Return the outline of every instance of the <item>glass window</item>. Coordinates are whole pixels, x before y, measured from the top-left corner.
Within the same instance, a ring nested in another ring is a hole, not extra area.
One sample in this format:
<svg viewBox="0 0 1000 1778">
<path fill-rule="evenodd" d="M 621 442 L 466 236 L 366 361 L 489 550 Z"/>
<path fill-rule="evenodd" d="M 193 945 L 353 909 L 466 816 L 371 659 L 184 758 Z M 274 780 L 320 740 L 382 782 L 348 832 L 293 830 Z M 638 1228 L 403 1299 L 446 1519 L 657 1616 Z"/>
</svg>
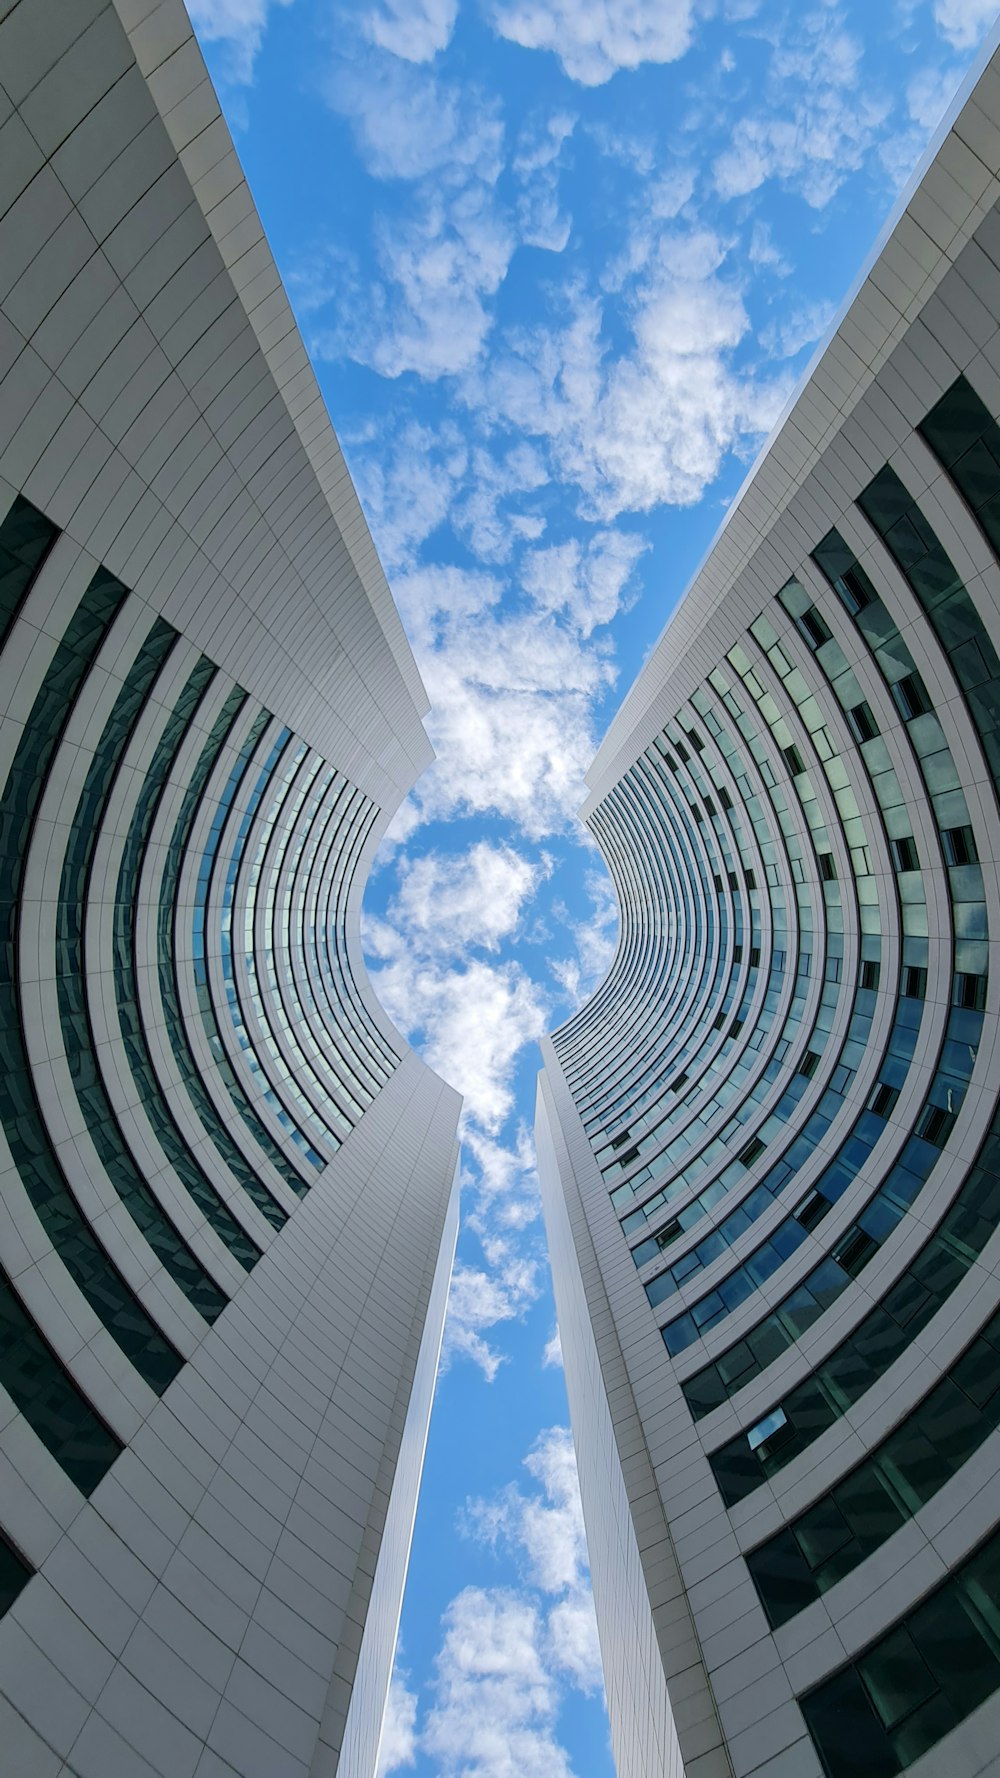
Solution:
<svg viewBox="0 0 1000 1778">
<path fill-rule="evenodd" d="M 0 526 L 0 648 L 5 641 L 11 626 L 58 532 L 57 527 L 20 495 L 16 495 Z"/>
<path fill-rule="evenodd" d="M 0 1533 L 0 1618 L 6 1613 L 34 1571 L 18 1554 L 6 1539 Z"/>
</svg>

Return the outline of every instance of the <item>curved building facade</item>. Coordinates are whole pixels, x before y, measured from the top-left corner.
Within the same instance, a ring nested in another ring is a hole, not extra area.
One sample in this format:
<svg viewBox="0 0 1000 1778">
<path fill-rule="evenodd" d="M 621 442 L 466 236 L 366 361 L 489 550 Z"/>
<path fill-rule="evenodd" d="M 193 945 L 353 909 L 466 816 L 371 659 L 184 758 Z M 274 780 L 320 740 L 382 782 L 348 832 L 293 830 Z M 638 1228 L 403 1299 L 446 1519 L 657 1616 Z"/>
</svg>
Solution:
<svg viewBox="0 0 1000 1778">
<path fill-rule="evenodd" d="M 547 1041 L 537 1109 L 540 1167 L 620 1778 L 661 1771 L 697 1778 L 933 1778 L 1000 1773 L 1000 882 L 1000 56 L 985 63 L 735 505 L 707 559 L 593 762 L 584 814 L 617 886 L 622 928 L 612 971 L 587 1005 Z"/>
<path fill-rule="evenodd" d="M 423 690 L 206 71 L 180 0 L 20 0 L 0 6 L 0 1299 L 0 1768 L 18 1778 L 373 1778 L 456 1234 L 457 1096 L 409 1052 L 372 994 L 361 959 L 358 910 L 370 862 L 390 818 L 429 757 Z"/>
</svg>

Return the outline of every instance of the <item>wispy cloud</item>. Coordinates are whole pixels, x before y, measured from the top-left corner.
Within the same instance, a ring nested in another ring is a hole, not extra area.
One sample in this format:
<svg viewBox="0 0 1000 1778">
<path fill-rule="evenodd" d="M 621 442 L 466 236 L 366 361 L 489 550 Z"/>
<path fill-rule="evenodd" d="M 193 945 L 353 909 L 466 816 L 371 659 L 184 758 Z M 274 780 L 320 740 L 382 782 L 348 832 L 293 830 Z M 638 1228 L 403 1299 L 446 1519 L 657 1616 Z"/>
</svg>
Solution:
<svg viewBox="0 0 1000 1778">
<path fill-rule="evenodd" d="M 507 1357 L 485 1337 L 503 1323 L 520 1319 L 539 1297 L 542 1288 L 538 1263 L 522 1256 L 513 1255 L 493 1264 L 489 1270 L 461 1263 L 456 1266 L 451 1285 L 442 1356 L 442 1366 L 445 1371 L 456 1356 L 468 1358 L 479 1367 L 487 1382 L 492 1383 Z"/>
<path fill-rule="evenodd" d="M 441 174 L 449 185 L 461 185 L 471 176 L 493 185 L 503 164 L 504 132 L 499 101 L 476 85 L 447 79 L 428 68 L 412 66 L 390 55 L 341 56 L 333 62 L 322 86 L 329 105 L 350 122 L 359 152 L 369 172 L 377 179 L 416 182 L 431 174 Z"/>
<path fill-rule="evenodd" d="M 416 801 L 425 819 L 489 813 L 513 822 L 527 839 L 536 840 L 567 829 L 584 794 L 583 769 L 595 749 L 594 705 L 613 682 L 614 668 L 600 640 L 585 648 L 571 624 L 558 622 L 552 612 L 499 606 L 506 586 L 493 575 L 450 567 L 426 567 L 397 579 L 395 591 L 409 628 L 432 707 L 428 727 L 437 757 L 417 787 Z"/>
<path fill-rule="evenodd" d="M 537 1040 L 546 1028 L 547 1004 L 539 985 L 512 959 L 492 964 L 473 956 L 459 965 L 416 950 L 402 929 L 370 918 L 364 930 L 374 988 L 399 1028 L 418 1041 L 429 1065 L 464 1094 L 468 1113 L 488 1131 L 497 1131 L 513 1107 L 511 1080 L 514 1060 L 529 1041 Z"/>
<path fill-rule="evenodd" d="M 509 1589 L 468 1587 L 453 1600 L 445 1616 L 445 1635 L 436 1663 L 435 1699 L 422 1732 L 422 1744 L 435 1761 L 439 1778 L 572 1778 L 571 1762 L 557 1737 L 559 1691 L 556 1679 L 546 1661 L 545 1620 L 537 1606 Z"/>
<path fill-rule="evenodd" d="M 408 1688 L 406 1673 L 397 1666 L 391 1679 L 379 1750 L 376 1778 L 386 1778 L 386 1775 L 414 1765 L 416 1760 L 417 1744 L 416 1729 L 418 1705 L 418 1696 Z"/>
<path fill-rule="evenodd" d="M 934 0 L 934 21 L 941 35 L 956 49 L 963 50 L 975 48 L 987 29 L 997 21 L 997 8 L 994 0 Z"/>
<path fill-rule="evenodd" d="M 583 917 L 574 919 L 567 910 L 562 910 L 561 931 L 574 942 L 569 955 L 560 958 L 550 956 L 549 963 L 552 974 L 561 987 L 566 1004 L 566 1016 L 576 1009 L 597 987 L 610 967 L 618 941 L 619 913 L 617 898 L 611 881 L 603 868 L 587 870 L 584 880 L 590 903 Z"/>
<path fill-rule="evenodd" d="M 719 472 L 726 454 L 766 434 L 788 390 L 783 380 L 738 370 L 733 356 L 751 327 L 740 289 L 727 271 L 728 245 L 714 230 L 665 224 L 624 298 L 624 312 L 632 337 L 630 348 L 614 353 L 604 329 L 604 307 L 596 296 L 580 289 L 567 295 L 568 318 L 562 326 L 534 327 L 508 337 L 505 350 L 494 350 L 490 367 L 469 382 L 465 396 L 475 410 L 508 427 L 545 439 L 557 474 L 582 492 L 584 514 L 605 521 L 626 512 L 646 512 L 663 503 L 683 505 L 696 501 Z"/>
<path fill-rule="evenodd" d="M 825 206 L 875 145 L 891 110 L 891 96 L 869 85 L 864 77 L 860 37 L 845 28 L 842 14 L 835 6 L 823 6 L 796 16 L 794 33 L 785 28 L 773 34 L 766 78 L 750 109 L 736 120 L 728 146 L 715 158 L 715 185 L 722 199 L 744 197 L 774 178 L 799 192 L 814 209 Z"/>
<path fill-rule="evenodd" d="M 461 430 L 450 420 L 435 428 L 411 418 L 402 425 L 379 429 L 361 442 L 356 459 L 356 478 L 386 570 L 393 573 L 414 567 L 420 549 L 442 525 L 453 520 L 457 491 L 467 485 L 471 450 Z"/>
<path fill-rule="evenodd" d="M 449 1604 L 442 1621 L 442 1638 L 435 1662 L 429 1706 L 413 1734 L 412 1697 L 396 1695 L 405 1722 L 398 1767 L 408 1762 L 414 1745 L 433 1760 L 438 1778 L 573 1778 L 572 1766 L 559 1738 L 559 1712 L 573 1692 L 599 1694 L 602 1679 L 573 1446 L 568 1429 L 556 1425 L 540 1433 L 523 1463 L 528 1485 L 512 1483 L 491 1497 L 467 1500 L 460 1526 L 466 1536 L 512 1557 L 521 1574 L 521 1586 L 466 1587 Z"/>
<path fill-rule="evenodd" d="M 953 67 L 934 64 L 919 70 L 907 85 L 907 104 L 909 115 L 921 129 L 929 132 L 935 128 L 955 94 L 957 83 L 957 70 Z"/>
<path fill-rule="evenodd" d="M 453 31 L 458 10 L 458 0 L 378 0 L 377 4 L 360 14 L 359 22 L 362 33 L 373 44 L 413 63 L 427 62 L 447 47 Z"/>
<path fill-rule="evenodd" d="M 826 332 L 836 311 L 836 305 L 830 300 L 823 299 L 800 303 L 786 311 L 766 326 L 760 333 L 760 344 L 770 356 L 781 360 L 794 357 L 807 346 L 815 344 Z"/>
<path fill-rule="evenodd" d="M 464 852 L 453 855 L 431 852 L 401 863 L 399 888 L 389 905 L 388 919 L 405 929 L 411 942 L 440 956 L 458 956 L 474 945 L 496 953 L 502 941 L 511 937 L 520 923 L 525 905 L 533 896 L 546 872 L 544 863 L 534 863 L 508 844 L 494 844 L 482 838 Z"/>
<path fill-rule="evenodd" d="M 583 539 L 576 536 L 559 545 L 526 552 L 521 563 L 521 586 L 542 610 L 566 614 L 583 638 L 589 637 L 597 626 L 609 624 L 621 609 L 637 562 L 649 545 L 645 539 L 634 533 L 602 529 Z"/>
<path fill-rule="evenodd" d="M 556 53 L 568 77 L 586 86 L 600 86 L 621 69 L 635 69 L 644 62 L 663 63 L 677 60 L 691 45 L 693 30 L 693 7 L 690 0 L 633 0 L 626 6 L 619 0 L 495 0 L 491 15 L 496 33 L 526 48 Z"/>
<path fill-rule="evenodd" d="M 220 46 L 223 52 L 222 78 L 234 85 L 244 85 L 252 82 L 255 60 L 261 45 L 272 5 L 289 6 L 293 0 L 188 0 L 188 8 L 194 28 L 203 42 Z"/>
<path fill-rule="evenodd" d="M 330 68 L 323 87 L 329 104 L 350 122 L 359 151 L 370 173 L 380 181 L 406 181 L 414 190 L 407 208 L 379 211 L 374 218 L 373 239 L 380 277 L 334 326 L 319 325 L 311 343 L 319 356 L 349 355 L 393 379 L 410 370 L 429 380 L 459 372 L 476 360 L 492 325 L 489 301 L 502 283 L 518 238 L 511 209 L 497 201 L 495 186 L 504 163 L 504 129 L 497 100 L 474 84 L 445 80 L 416 55 L 405 61 L 400 53 L 340 55 Z M 411 38 L 421 20 L 402 6 L 393 9 L 395 35 Z M 390 34 L 388 14 L 380 13 L 382 40 Z"/>
</svg>

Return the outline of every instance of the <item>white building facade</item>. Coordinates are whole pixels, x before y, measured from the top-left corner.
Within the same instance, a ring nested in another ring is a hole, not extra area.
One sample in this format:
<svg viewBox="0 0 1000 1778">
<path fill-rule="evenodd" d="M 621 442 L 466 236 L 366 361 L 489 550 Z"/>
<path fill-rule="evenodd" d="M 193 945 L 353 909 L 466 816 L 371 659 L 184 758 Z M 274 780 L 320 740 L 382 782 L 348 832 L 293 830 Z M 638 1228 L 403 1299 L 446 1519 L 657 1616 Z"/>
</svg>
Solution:
<svg viewBox="0 0 1000 1778">
<path fill-rule="evenodd" d="M 984 60 L 600 749 L 583 813 L 618 887 L 622 931 L 611 972 L 588 1004 L 545 1043 L 537 1119 L 540 1167 L 619 1777 L 662 1772 L 696 1778 L 962 1778 L 1000 1773 L 1000 961 L 1000 57 Z"/>
<path fill-rule="evenodd" d="M 0 1770 L 24 1778 L 373 1778 L 455 1242 L 458 1096 L 411 1054 L 375 999 L 361 960 L 358 913 L 370 862 L 392 815 L 431 755 L 423 726 L 426 697 L 181 0 L 2 0 L 0 21 L 0 1028 Z"/>
</svg>

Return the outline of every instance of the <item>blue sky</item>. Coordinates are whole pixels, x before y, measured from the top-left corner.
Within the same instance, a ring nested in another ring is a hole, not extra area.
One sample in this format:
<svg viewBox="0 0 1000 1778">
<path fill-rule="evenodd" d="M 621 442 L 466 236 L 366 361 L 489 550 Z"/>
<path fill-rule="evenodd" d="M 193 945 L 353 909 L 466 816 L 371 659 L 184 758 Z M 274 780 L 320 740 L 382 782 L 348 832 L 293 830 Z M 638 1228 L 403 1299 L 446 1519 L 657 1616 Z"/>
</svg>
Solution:
<svg viewBox="0 0 1000 1778">
<path fill-rule="evenodd" d="M 676 602 L 996 13 L 989 0 L 806 0 L 195 0 L 191 10 L 434 706 L 428 723 L 438 757 L 397 820 L 368 894 L 366 942 L 373 978 L 391 1013 L 435 1066 L 466 1093 L 464 1216 L 382 1768 L 426 1778 L 608 1778 L 612 1770 L 530 1138 L 538 1036 L 567 1015 L 608 966 L 617 926 L 607 875 L 574 816 L 596 742 Z"/>
</svg>

